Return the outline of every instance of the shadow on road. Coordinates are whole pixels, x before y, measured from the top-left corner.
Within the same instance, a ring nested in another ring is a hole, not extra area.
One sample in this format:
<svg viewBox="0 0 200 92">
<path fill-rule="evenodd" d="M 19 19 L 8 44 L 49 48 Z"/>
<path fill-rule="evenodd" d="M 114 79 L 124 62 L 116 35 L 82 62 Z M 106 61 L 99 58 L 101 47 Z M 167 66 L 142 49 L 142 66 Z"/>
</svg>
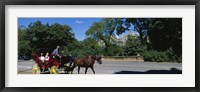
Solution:
<svg viewBox="0 0 200 92">
<path fill-rule="evenodd" d="M 116 72 L 113 74 L 182 74 L 182 70 L 179 70 L 175 68 L 171 68 L 170 70 L 151 70 L 143 72 L 137 71 L 122 71 Z"/>
</svg>

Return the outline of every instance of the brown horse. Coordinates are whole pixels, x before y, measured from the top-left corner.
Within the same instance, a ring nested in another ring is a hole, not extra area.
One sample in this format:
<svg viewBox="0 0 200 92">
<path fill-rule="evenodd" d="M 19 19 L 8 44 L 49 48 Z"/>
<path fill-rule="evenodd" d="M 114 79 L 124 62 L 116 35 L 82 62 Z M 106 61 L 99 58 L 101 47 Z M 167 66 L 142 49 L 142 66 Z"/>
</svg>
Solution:
<svg viewBox="0 0 200 92">
<path fill-rule="evenodd" d="M 91 68 L 91 69 L 95 75 L 94 67 L 93 67 L 96 60 L 99 64 L 102 64 L 101 58 L 102 59 L 100 55 L 95 55 L 93 56 L 91 55 L 87 56 L 83 57 L 85 58 L 76 58 L 74 62 L 74 65 L 77 66 L 78 66 L 78 75 L 80 72 L 80 67 L 85 67 L 85 75 L 87 73 L 87 69 L 90 68 Z"/>
</svg>

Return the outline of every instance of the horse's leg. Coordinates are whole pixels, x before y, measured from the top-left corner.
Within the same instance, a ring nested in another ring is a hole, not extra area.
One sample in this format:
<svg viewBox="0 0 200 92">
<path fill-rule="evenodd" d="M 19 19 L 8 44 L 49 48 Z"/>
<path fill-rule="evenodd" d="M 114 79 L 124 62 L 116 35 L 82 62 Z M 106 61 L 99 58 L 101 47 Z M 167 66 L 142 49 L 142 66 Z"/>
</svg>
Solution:
<svg viewBox="0 0 200 92">
<path fill-rule="evenodd" d="M 65 73 L 69 74 L 69 71 L 67 70 L 66 69 Z"/>
<path fill-rule="evenodd" d="M 74 65 L 73 63 L 71 74 L 73 74 L 73 72 L 76 67 L 75 63 Z"/>
<path fill-rule="evenodd" d="M 71 72 L 71 74 L 73 74 L 73 70 L 75 69 L 72 69 Z"/>
<path fill-rule="evenodd" d="M 80 66 L 78 66 L 78 75 L 80 71 Z"/>
<path fill-rule="evenodd" d="M 85 71 L 85 75 L 87 72 L 88 66 L 87 68 L 86 66 Z"/>
<path fill-rule="evenodd" d="M 90 67 L 94 74 L 95 74 L 95 72 L 93 67 L 94 66 Z"/>
</svg>

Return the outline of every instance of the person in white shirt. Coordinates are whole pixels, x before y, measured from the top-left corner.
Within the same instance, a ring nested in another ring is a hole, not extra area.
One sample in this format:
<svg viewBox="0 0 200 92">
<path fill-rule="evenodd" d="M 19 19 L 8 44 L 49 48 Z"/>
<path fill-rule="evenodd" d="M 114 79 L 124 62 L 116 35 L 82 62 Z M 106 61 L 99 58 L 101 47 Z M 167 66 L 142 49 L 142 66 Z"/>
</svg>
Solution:
<svg viewBox="0 0 200 92">
<path fill-rule="evenodd" d="M 40 59 L 44 64 L 45 57 L 44 59 L 43 53 L 41 53 Z"/>
<path fill-rule="evenodd" d="M 45 66 L 44 65 L 43 72 L 44 72 L 46 66 L 44 62 L 45 60 L 45 56 L 44 58 L 43 53 L 41 53 L 41 55 L 39 59 L 43 62 Z"/>
<path fill-rule="evenodd" d="M 49 59 L 49 53 L 47 52 L 45 56 L 45 57 L 41 55 L 41 57 L 40 57 L 44 65 L 43 72 L 44 72 L 46 67 L 46 63 Z"/>
</svg>

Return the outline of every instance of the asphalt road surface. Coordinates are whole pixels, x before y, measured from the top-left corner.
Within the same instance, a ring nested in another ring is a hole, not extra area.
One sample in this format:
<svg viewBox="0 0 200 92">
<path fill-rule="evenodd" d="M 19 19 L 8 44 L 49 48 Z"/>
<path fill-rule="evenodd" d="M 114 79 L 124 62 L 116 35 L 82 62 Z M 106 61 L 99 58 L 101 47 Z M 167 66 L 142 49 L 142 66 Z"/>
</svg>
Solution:
<svg viewBox="0 0 200 92">
<path fill-rule="evenodd" d="M 95 69 L 96 74 L 182 74 L 182 63 L 161 63 L 147 62 L 143 62 L 125 61 L 127 62 L 121 61 L 103 61 L 103 63 L 101 65 L 96 62 L 95 61 L 94 67 L 94 71 Z M 19 60 L 18 63 L 18 74 L 32 74 L 31 70 L 32 66 L 35 62 L 36 61 L 30 60 L 25 61 Z M 85 68 L 82 67 L 80 70 L 80 73 L 83 74 L 84 74 Z M 92 70 L 89 67 L 87 73 L 88 74 L 93 74 Z M 73 74 L 78 74 L 77 71 L 77 66 L 74 70 Z"/>
</svg>

